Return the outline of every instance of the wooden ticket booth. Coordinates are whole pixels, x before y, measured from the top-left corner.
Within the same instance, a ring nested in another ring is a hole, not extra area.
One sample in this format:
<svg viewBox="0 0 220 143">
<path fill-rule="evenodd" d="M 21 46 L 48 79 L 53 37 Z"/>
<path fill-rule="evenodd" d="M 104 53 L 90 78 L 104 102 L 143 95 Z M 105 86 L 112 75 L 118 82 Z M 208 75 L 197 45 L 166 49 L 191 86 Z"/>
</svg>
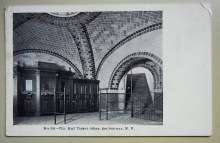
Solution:
<svg viewBox="0 0 220 143">
<path fill-rule="evenodd" d="M 69 71 L 60 69 L 55 63 L 38 62 L 38 67 L 21 67 L 18 63 L 18 67 L 14 67 L 14 93 L 13 108 L 14 116 L 32 116 L 53 115 L 54 111 L 54 105 L 59 113 L 64 110 L 64 103 L 63 99 L 64 99 L 62 94 L 57 97 L 56 102 L 54 102 L 54 92 L 62 92 L 65 88 L 65 109 L 66 113 L 85 112 L 93 112 L 98 111 L 98 94 L 99 82 L 98 80 L 80 79 L 74 78 L 74 74 L 70 69 Z"/>
<path fill-rule="evenodd" d="M 72 81 L 73 93 L 71 99 L 71 111 L 74 112 L 91 112 L 98 111 L 99 107 L 99 101 L 98 103 L 99 97 L 98 99 L 99 91 L 99 82 L 98 80 L 80 79 L 73 79 Z"/>
</svg>

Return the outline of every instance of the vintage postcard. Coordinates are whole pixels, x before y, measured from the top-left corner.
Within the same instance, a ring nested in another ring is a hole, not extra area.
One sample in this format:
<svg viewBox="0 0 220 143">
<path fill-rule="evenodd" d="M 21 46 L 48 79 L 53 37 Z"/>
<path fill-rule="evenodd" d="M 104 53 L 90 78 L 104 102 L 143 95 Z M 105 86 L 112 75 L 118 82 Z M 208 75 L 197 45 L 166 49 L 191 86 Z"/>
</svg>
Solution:
<svg viewBox="0 0 220 143">
<path fill-rule="evenodd" d="M 12 136 L 176 136 L 211 135 L 212 123 L 211 60 L 211 9 L 209 4 L 170 4 L 162 5 L 82 5 L 62 6 L 8 6 L 5 11 L 6 27 L 6 107 L 6 136 Z"/>
</svg>

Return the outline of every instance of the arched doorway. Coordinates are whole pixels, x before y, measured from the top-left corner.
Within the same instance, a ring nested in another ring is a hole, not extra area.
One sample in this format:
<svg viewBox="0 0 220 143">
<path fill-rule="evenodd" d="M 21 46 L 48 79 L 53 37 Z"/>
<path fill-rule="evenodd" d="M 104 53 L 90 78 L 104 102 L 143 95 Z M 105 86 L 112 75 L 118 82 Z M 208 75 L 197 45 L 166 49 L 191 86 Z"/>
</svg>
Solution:
<svg viewBox="0 0 220 143">
<path fill-rule="evenodd" d="M 131 92 L 134 93 L 141 93 L 141 94 L 146 97 L 142 97 L 142 99 L 147 100 L 149 101 L 147 102 L 152 102 L 154 99 L 154 78 L 152 74 L 148 69 L 141 67 L 135 67 L 126 74 L 124 76 L 120 82 L 119 87 L 119 89 L 124 89 L 125 93 L 125 109 L 126 113 L 131 111 Z"/>
<path fill-rule="evenodd" d="M 121 84 L 124 84 L 125 100 L 124 107 L 125 111 L 131 109 L 131 117 L 142 118 L 148 120 L 152 120 L 163 121 L 163 91 L 162 93 L 163 85 L 163 77 L 162 60 L 158 57 L 150 53 L 144 52 L 139 52 L 135 53 L 129 55 L 119 62 L 112 73 L 109 83 L 109 88 L 112 90 L 121 90 Z M 136 76 L 135 73 L 129 74 L 129 70 L 130 71 L 137 68 L 139 72 L 141 68 L 143 73 L 138 73 Z M 146 72 L 149 79 L 150 76 L 149 83 L 148 84 L 145 72 Z M 128 77 L 123 79 L 126 75 Z M 141 79 L 138 82 L 137 79 Z M 128 106 L 130 102 L 130 107 Z M 147 71 L 143 71 L 144 69 Z M 133 77 L 133 82 L 132 80 Z"/>
</svg>

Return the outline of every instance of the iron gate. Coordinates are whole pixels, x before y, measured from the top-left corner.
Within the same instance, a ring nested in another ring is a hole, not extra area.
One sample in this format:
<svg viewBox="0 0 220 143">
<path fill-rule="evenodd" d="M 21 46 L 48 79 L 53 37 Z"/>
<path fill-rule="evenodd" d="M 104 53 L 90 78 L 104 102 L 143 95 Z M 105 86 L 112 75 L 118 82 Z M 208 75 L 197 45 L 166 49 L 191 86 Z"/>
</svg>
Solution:
<svg viewBox="0 0 220 143">
<path fill-rule="evenodd" d="M 100 97 L 99 95 L 100 100 L 99 107 L 99 119 L 101 120 L 105 119 L 107 120 L 120 116 L 124 114 L 128 114 L 132 117 L 151 121 L 159 122 L 163 122 L 163 94 L 154 92 L 150 94 L 149 93 L 137 92 L 128 95 L 125 93 L 108 93 L 108 89 L 106 88 L 104 93 L 100 91 Z M 126 99 L 126 96 L 131 98 Z"/>
<path fill-rule="evenodd" d="M 161 93 L 152 92 L 150 96 L 148 93 L 133 93 L 132 96 L 133 115 L 130 116 L 134 117 L 147 120 L 161 122 L 163 121 L 163 94 Z"/>
<path fill-rule="evenodd" d="M 126 96 L 126 93 L 120 93 L 114 92 L 116 93 L 110 92 L 109 94 L 108 89 L 109 88 L 100 88 L 99 99 L 99 119 L 101 120 L 105 120 L 103 119 L 109 120 L 126 114 L 129 115 L 131 115 L 131 108 L 125 108 L 129 105 L 131 105 L 131 101 L 127 101 L 125 100 Z"/>
</svg>

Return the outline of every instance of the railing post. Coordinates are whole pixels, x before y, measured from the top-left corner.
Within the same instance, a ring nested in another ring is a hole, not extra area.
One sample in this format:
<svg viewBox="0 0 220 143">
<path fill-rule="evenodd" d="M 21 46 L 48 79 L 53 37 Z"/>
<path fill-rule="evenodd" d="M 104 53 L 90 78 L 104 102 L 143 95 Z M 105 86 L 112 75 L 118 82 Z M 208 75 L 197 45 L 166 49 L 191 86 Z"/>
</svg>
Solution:
<svg viewBox="0 0 220 143">
<path fill-rule="evenodd" d="M 101 90 L 99 90 L 99 120 L 101 120 Z"/>
<path fill-rule="evenodd" d="M 106 120 L 108 120 L 108 89 L 106 89 Z"/>
<path fill-rule="evenodd" d="M 56 111 L 57 113 L 56 108 L 57 110 L 56 103 L 57 105 L 56 98 L 56 88 L 58 80 L 58 75 L 57 73 L 55 79 L 54 92 L 54 123 L 56 126 Z"/>
<path fill-rule="evenodd" d="M 132 87 L 133 89 L 132 80 L 132 57 L 130 62 L 131 66 L 131 117 L 133 117 L 133 100 Z"/>
<path fill-rule="evenodd" d="M 56 83 L 55 85 L 54 90 L 54 123 L 56 126 L 56 89 L 55 91 L 56 87 Z"/>
<path fill-rule="evenodd" d="M 64 85 L 64 122 L 66 125 L 66 103 L 65 105 L 66 100 L 65 99 L 66 99 L 65 96 L 65 87 Z"/>
</svg>

